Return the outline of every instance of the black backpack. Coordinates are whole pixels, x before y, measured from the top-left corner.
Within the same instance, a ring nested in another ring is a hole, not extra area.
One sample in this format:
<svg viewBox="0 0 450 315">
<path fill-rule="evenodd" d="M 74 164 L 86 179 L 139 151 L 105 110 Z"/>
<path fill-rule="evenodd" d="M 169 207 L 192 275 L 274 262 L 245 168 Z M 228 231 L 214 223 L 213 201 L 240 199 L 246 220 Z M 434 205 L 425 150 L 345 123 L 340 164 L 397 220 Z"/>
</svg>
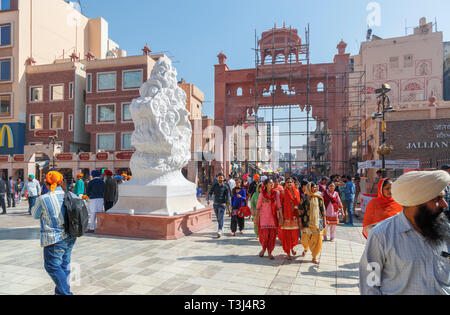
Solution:
<svg viewBox="0 0 450 315">
<path fill-rule="evenodd" d="M 88 229 L 89 214 L 85 202 L 81 199 L 73 198 L 70 193 L 66 192 L 64 198 L 63 204 L 66 210 L 65 215 L 65 231 L 72 237 L 80 237 L 84 235 Z"/>
</svg>

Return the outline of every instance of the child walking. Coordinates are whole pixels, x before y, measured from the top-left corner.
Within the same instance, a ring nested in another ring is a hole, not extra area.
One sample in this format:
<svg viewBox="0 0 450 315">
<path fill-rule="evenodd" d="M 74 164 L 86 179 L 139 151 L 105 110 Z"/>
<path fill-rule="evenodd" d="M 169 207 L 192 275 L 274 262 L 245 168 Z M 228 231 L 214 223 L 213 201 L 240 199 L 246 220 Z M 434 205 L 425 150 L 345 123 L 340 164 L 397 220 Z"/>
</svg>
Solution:
<svg viewBox="0 0 450 315">
<path fill-rule="evenodd" d="M 242 186 L 242 182 L 239 178 L 236 181 L 236 186 L 232 192 L 232 207 L 231 230 L 231 236 L 235 236 L 239 225 L 239 229 L 241 236 L 245 227 L 245 218 L 239 216 L 239 209 L 244 206 L 246 206 L 246 191 Z"/>
</svg>

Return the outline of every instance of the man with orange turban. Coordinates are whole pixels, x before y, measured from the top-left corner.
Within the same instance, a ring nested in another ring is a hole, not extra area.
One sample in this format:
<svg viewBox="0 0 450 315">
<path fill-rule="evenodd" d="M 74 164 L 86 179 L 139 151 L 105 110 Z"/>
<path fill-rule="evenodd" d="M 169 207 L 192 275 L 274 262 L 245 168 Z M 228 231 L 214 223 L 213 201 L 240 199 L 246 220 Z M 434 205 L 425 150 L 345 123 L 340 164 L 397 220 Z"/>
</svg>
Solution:
<svg viewBox="0 0 450 315">
<path fill-rule="evenodd" d="M 64 179 L 62 174 L 56 171 L 51 171 L 46 176 L 46 184 L 50 192 L 38 198 L 35 205 L 32 209 L 32 214 L 34 218 L 40 220 L 41 230 L 41 245 L 44 249 L 44 268 L 52 279 L 56 286 L 55 291 L 55 295 L 72 295 L 70 288 L 70 270 L 71 254 L 77 238 L 72 238 L 66 233 L 65 228 L 63 204 L 65 193 L 61 186 Z M 77 198 L 73 194 L 72 198 Z"/>
<path fill-rule="evenodd" d="M 260 176 L 259 174 L 255 174 L 253 177 L 253 181 L 252 182 L 249 186 L 248 191 L 248 195 L 250 201 L 251 199 L 253 194 L 255 193 L 260 182 Z"/>
</svg>

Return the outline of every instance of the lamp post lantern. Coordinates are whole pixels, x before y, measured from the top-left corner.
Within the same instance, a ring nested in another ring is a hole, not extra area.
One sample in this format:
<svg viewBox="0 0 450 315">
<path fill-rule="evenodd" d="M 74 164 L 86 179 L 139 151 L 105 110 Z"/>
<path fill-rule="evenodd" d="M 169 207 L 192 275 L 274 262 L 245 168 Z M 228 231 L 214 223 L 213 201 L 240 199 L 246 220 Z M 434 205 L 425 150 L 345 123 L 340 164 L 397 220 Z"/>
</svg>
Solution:
<svg viewBox="0 0 450 315">
<path fill-rule="evenodd" d="M 391 90 L 391 87 L 385 82 L 380 89 L 376 90 L 376 93 L 380 95 L 377 97 L 378 101 L 378 112 L 372 115 L 372 119 L 375 120 L 381 118 L 382 120 L 381 128 L 382 134 L 382 145 L 386 145 L 386 134 L 387 130 L 386 125 L 386 113 L 390 112 L 394 112 L 395 110 L 391 105 L 390 99 L 388 94 Z M 386 159 L 385 154 L 381 154 L 382 156 L 382 168 L 383 178 L 387 177 L 386 163 Z"/>
<path fill-rule="evenodd" d="M 54 135 L 56 136 L 53 136 L 49 137 L 50 141 L 50 142 L 52 145 L 52 156 L 53 154 L 52 161 L 52 168 L 54 169 L 56 165 L 55 160 L 55 148 L 56 142 L 58 138 L 58 136 Z"/>
</svg>

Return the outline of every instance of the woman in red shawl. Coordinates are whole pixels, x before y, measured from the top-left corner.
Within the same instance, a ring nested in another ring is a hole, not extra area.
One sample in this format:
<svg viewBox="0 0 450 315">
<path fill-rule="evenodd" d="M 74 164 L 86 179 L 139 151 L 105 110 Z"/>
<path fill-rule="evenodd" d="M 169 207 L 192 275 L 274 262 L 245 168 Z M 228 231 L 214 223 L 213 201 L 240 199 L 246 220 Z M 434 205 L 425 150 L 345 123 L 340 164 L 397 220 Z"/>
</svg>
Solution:
<svg viewBox="0 0 450 315">
<path fill-rule="evenodd" d="M 262 245 L 262 250 L 259 255 L 260 257 L 264 257 L 266 251 L 268 251 L 269 257 L 272 261 L 274 258 L 272 254 L 276 244 L 277 232 L 279 224 L 279 219 L 282 215 L 281 212 L 280 193 L 272 188 L 274 185 L 272 179 L 267 179 L 265 182 L 257 204 L 256 222 L 258 223 L 259 237 L 260 244 Z"/>
<path fill-rule="evenodd" d="M 372 229 L 378 224 L 398 214 L 403 211 L 403 207 L 396 202 L 392 197 L 391 189 L 392 185 L 392 179 L 387 178 L 380 180 L 378 187 L 378 197 L 371 200 L 368 205 L 365 214 L 363 224 L 363 234 L 367 239 L 371 229 Z"/>
<path fill-rule="evenodd" d="M 326 214 L 327 221 L 330 231 L 330 242 L 334 242 L 336 235 L 336 230 L 339 223 L 339 217 L 340 209 L 343 213 L 343 205 L 339 196 L 338 192 L 335 191 L 336 187 L 335 182 L 330 182 L 327 187 L 327 188 L 323 194 L 324 204 L 325 202 Z M 325 233 L 324 238 L 326 242 L 328 239 Z"/>
<path fill-rule="evenodd" d="M 288 256 L 287 257 L 288 260 L 292 260 L 291 253 L 295 257 L 297 253 L 293 250 L 299 244 L 299 228 L 300 230 L 299 221 L 299 211 L 300 195 L 299 191 L 295 188 L 294 182 L 292 178 L 288 178 L 286 181 L 286 185 L 282 195 L 283 214 L 282 219 L 280 223 L 279 238 L 282 244 L 283 249 Z"/>
</svg>

